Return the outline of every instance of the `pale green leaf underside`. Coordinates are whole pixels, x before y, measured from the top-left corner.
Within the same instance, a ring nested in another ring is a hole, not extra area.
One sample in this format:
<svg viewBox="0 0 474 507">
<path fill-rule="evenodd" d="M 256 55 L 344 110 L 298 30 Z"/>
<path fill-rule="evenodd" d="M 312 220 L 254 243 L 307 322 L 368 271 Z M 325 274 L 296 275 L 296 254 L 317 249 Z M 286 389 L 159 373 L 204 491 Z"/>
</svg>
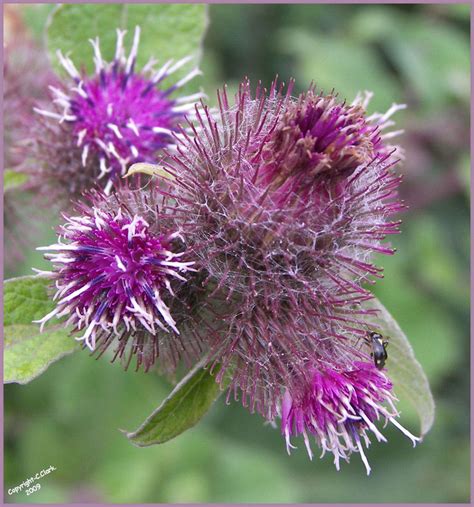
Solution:
<svg viewBox="0 0 474 507">
<path fill-rule="evenodd" d="M 415 357 L 413 350 L 406 336 L 397 323 L 379 300 L 375 299 L 367 302 L 364 306 L 378 310 L 378 317 L 368 317 L 368 321 L 373 322 L 373 328 L 389 338 L 387 368 L 388 376 L 393 383 L 395 392 L 399 398 L 407 399 L 412 404 L 419 416 L 421 436 L 425 435 L 431 428 L 434 422 L 435 404 L 427 378 L 420 364 Z"/>
<path fill-rule="evenodd" d="M 19 173 L 10 169 L 4 169 L 4 192 L 14 189 L 19 187 L 27 181 L 27 176 L 21 173 Z"/>
<path fill-rule="evenodd" d="M 79 348 L 78 343 L 69 336 L 69 331 L 59 326 L 47 326 L 42 334 L 38 325 L 31 322 L 40 319 L 54 308 L 54 303 L 49 296 L 47 288 L 52 281 L 46 278 L 30 276 L 26 276 L 5 281 L 4 286 L 4 383 L 16 382 L 22 384 L 27 383 L 42 373 L 55 361 Z"/>
<path fill-rule="evenodd" d="M 208 369 L 203 369 L 201 362 L 189 372 L 162 403 L 145 421 L 135 432 L 124 432 L 134 445 L 141 447 L 163 443 L 177 436 L 193 426 L 206 414 L 222 391 L 215 380 L 216 368 L 212 375 Z"/>
<path fill-rule="evenodd" d="M 136 69 L 140 69 L 152 57 L 158 60 L 158 65 L 162 65 L 169 59 L 177 60 L 185 56 L 191 55 L 195 56 L 194 61 L 176 73 L 176 80 L 189 72 L 190 65 L 196 65 L 201 55 L 201 45 L 207 26 L 207 6 L 203 4 L 120 4 L 66 4 L 58 6 L 53 12 L 48 23 L 48 48 L 53 67 L 61 73 L 65 73 L 56 56 L 56 50 L 60 49 L 64 55 L 68 53 L 78 69 L 84 67 L 88 73 L 94 72 L 93 51 L 88 39 L 99 37 L 102 57 L 108 61 L 114 60 L 117 28 L 126 29 L 125 46 L 130 49 L 136 25 L 141 27 L 140 45 L 138 49 Z"/>
</svg>

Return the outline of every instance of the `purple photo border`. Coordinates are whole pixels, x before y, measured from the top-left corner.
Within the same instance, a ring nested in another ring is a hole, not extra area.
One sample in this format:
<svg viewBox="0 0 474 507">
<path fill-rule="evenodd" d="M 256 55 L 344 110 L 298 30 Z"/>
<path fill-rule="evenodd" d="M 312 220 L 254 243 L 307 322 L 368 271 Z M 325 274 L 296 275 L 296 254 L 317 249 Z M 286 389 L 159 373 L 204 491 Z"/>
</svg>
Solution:
<svg viewBox="0 0 474 507">
<path fill-rule="evenodd" d="M 263 0 L 259 1 L 249 0 L 243 0 L 239 1 L 227 0 L 201 2 L 192 0 L 182 1 L 175 1 L 161 0 L 160 2 L 142 1 L 117 2 L 108 0 L 84 2 L 78 1 L 63 2 L 68 4 L 93 3 L 139 3 L 143 4 L 152 3 L 173 3 L 188 4 L 192 3 L 221 4 L 349 4 L 445 4 L 472 4 L 472 1 L 459 1 L 423 0 L 416 2 L 411 2 L 403 0 L 383 1 L 368 1 L 360 2 L 352 0 L 337 0 L 330 2 L 325 1 L 299 0 L 295 3 L 282 0 Z M 38 4 L 43 3 L 54 4 L 58 2 L 40 2 L 33 0 L 17 1 L 1 2 L 2 21 L 4 14 L 4 4 Z M 472 386 L 474 381 L 471 367 L 471 405 L 470 409 L 471 417 L 471 443 L 474 435 L 474 429 L 472 423 L 474 411 Z M 3 437 L 0 446 L 1 451 L 0 472 L 4 479 L 4 445 Z M 473 107 L 471 102 L 470 147 L 473 154 L 474 136 L 472 120 Z M 473 96 L 474 86 L 472 59 L 473 49 L 473 41 L 471 35 L 471 97 Z M 3 119 L 3 114 L 0 123 L 1 136 L 0 141 L 0 153 L 4 154 Z M 474 276 L 473 277 L 474 256 L 471 247 L 471 300 L 472 300 Z M 474 236 L 474 212 L 471 206 L 470 215 L 471 222 L 470 226 L 471 240 Z M 4 394 L 2 389 L 0 400 L 2 409 L 1 424 L 2 436 L 4 428 L 3 408 L 4 404 Z M 303 506 L 316 505 L 343 506 L 352 504 L 334 504 L 285 504 L 289 505 L 299 505 Z M 353 504 L 357 505 L 378 505 L 385 506 L 408 505 L 412 504 L 382 503 L 380 504 Z M 4 272 L 3 262 L 4 258 L 3 247 L 0 253 L 2 280 Z M 474 334 L 474 316 L 471 306 L 471 338 Z M 464 504 L 459 503 L 453 504 L 426 504 L 413 504 L 414 505 L 434 505 L 438 506 L 449 505 L 471 505 L 470 503 Z M 0 82 L 1 99 L 3 111 L 3 73 Z M 0 314 L 3 323 L 3 292 L 2 290 Z M 102 504 L 86 503 L 73 505 L 89 507 Z M 3 347 L 2 345 L 0 368 L 3 375 Z M 474 22 L 471 9 L 470 27 L 473 34 Z M 471 465 L 471 492 L 474 479 L 474 471 Z M 231 504 L 185 504 L 189 505 L 233 505 Z M 471 345 L 471 366 L 473 362 L 474 353 Z M 1 61 L 3 66 L 4 51 L 2 44 Z M 2 492 L 2 504 L 5 504 L 4 491 L 3 487 Z M 3 243 L 3 220 L 0 229 Z M 3 196 L 2 198 L 0 206 L 3 215 Z M 3 21 L 0 29 L 3 41 Z M 1 178 L 1 187 L 3 195 L 3 178 Z M 130 505 L 155 505 L 153 504 L 126 504 Z M 42 504 L 17 504 L 15 505 L 40 505 Z M 257 504 L 261 505 L 273 505 L 277 506 L 282 504 Z M 471 464 L 472 462 L 473 451 L 471 444 Z M 2 172 L 4 168 L 3 157 L 2 157 Z M 471 162 L 471 176 L 473 171 L 472 160 Z M 473 194 L 471 185 L 471 203 Z M 108 505 L 125 505 L 123 504 L 104 504 Z M 159 504 L 163 505 L 179 505 L 177 504 Z M 236 504 L 240 505 L 252 505 L 250 504 Z M 3 331 L 2 333 L 2 343 L 3 345 Z M 401 483 L 398 487 L 404 487 Z"/>
</svg>

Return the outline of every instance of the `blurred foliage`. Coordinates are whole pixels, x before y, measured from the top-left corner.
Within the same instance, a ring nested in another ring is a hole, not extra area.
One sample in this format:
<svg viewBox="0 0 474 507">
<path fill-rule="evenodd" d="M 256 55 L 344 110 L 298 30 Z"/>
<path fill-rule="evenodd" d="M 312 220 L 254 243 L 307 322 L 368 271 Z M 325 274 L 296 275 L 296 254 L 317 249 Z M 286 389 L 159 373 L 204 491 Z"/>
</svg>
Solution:
<svg viewBox="0 0 474 507">
<path fill-rule="evenodd" d="M 28 386 L 9 385 L 5 387 L 5 488 L 13 487 L 41 469 L 53 464 L 58 469 L 41 481 L 42 490 L 28 497 L 23 493 L 5 497 L 7 502 L 171 502 L 293 502 L 298 503 L 469 502 L 469 165 L 469 27 L 470 5 L 212 5 L 203 61 L 205 88 L 212 103 L 216 89 L 224 80 L 232 91 L 244 75 L 268 84 L 277 72 L 284 81 L 295 76 L 300 91 L 313 80 L 327 91 L 333 88 L 350 101 L 358 90 L 369 89 L 376 93 L 369 109 L 385 111 L 393 101 L 407 103 L 408 109 L 394 119 L 406 130 L 400 141 L 405 150 L 403 196 L 410 208 L 404 215 L 403 233 L 392 240 L 399 250 L 394 257 L 377 259 L 385 268 L 385 277 L 373 290 L 405 331 L 430 381 L 437 405 L 435 427 L 415 450 L 396 429 L 386 428 L 388 444 L 374 444 L 367 454 L 374 472 L 368 479 L 357 456 L 337 474 L 329 457 L 309 462 L 303 445 L 288 458 L 280 434 L 234 402 L 227 408 L 221 399 L 197 427 L 165 445 L 142 449 L 134 448 L 118 430 L 136 427 L 165 396 L 171 386 L 153 374 L 124 373 L 119 365 L 90 359 L 85 352 L 65 358 Z M 40 37 L 50 5 L 23 7 L 28 25 Z M 42 268 L 45 264 L 38 252 L 31 252 L 6 275 L 28 274 L 31 266 Z M 402 423 L 415 430 L 416 416 L 401 399 Z M 51 241 L 51 226 L 42 225 L 41 244 Z"/>
</svg>

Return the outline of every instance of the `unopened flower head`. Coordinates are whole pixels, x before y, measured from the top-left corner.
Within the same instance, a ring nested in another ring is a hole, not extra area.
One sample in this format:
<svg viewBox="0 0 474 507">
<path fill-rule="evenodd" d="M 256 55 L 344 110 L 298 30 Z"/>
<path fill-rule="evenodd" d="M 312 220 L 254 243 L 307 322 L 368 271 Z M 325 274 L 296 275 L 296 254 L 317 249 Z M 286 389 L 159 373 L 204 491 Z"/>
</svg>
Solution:
<svg viewBox="0 0 474 507">
<path fill-rule="evenodd" d="M 30 155 L 29 136 L 34 119 L 33 106 L 36 101 L 46 97 L 47 85 L 55 82 L 55 78 L 50 68 L 45 50 L 34 41 L 27 38 L 23 32 L 22 37 L 14 37 L 6 43 L 4 50 L 3 74 L 4 91 L 3 102 L 4 138 L 4 169 L 22 173 L 29 161 Z M 35 194 L 24 192 L 28 187 L 28 181 L 20 175 L 18 180 L 23 182 L 10 188 L 4 187 L 4 262 L 7 269 L 14 268 L 17 263 L 24 259 L 25 252 L 31 249 L 38 234 L 38 223 L 35 219 L 35 210 L 38 204 Z"/>
<path fill-rule="evenodd" d="M 127 365 L 135 354 L 138 368 L 143 364 L 147 371 L 160 355 L 173 355 L 183 344 L 177 337 L 179 332 L 170 308 L 176 303 L 176 292 L 185 283 L 187 275 L 193 271 L 193 261 L 186 258 L 183 239 L 179 231 L 170 230 L 159 220 L 155 202 L 142 191 L 123 190 L 108 197 L 101 192 L 94 192 L 89 195 L 90 202 L 77 205 L 78 215 L 65 217 L 65 223 L 60 227 L 58 243 L 38 249 L 47 251 L 46 256 L 54 266 L 53 272 L 39 273 L 54 277 L 56 288 L 56 308 L 39 321 L 42 326 L 53 317 L 64 317 L 73 330 L 81 335 L 75 338 L 83 342 L 90 350 L 102 353 L 115 341 L 117 345 L 114 358 L 120 356 Z"/>
<path fill-rule="evenodd" d="M 46 132 L 46 138 L 37 140 L 37 157 L 44 163 L 37 174 L 38 179 L 62 185 L 69 195 L 79 194 L 82 190 L 92 187 L 97 179 L 107 194 L 113 185 L 133 162 L 155 162 L 162 149 L 173 149 L 175 145 L 173 134 L 186 113 L 192 109 L 194 101 L 202 97 L 202 93 L 186 96 L 174 96 L 184 85 L 200 73 L 199 69 L 194 69 L 178 81 L 170 84 L 168 78 L 193 58 L 187 57 L 175 62 L 171 59 L 158 69 L 154 69 L 156 61 L 152 60 L 139 71 L 135 70 L 140 34 L 140 30 L 137 26 L 129 55 L 125 56 L 123 43 L 126 32 L 117 29 L 117 42 L 115 56 L 112 62 L 106 62 L 102 57 L 98 38 L 90 41 L 94 51 L 95 73 L 91 76 L 80 73 L 70 58 L 58 51 L 58 59 L 71 78 L 70 87 L 51 87 L 55 106 L 54 110 L 44 107 L 36 108 L 36 112 L 43 116 L 41 131 L 47 125 L 56 122 Z"/>
<path fill-rule="evenodd" d="M 311 444 L 312 438 L 322 450 L 321 458 L 327 452 L 333 453 L 335 466 L 339 470 L 341 459 L 347 461 L 353 452 L 359 453 L 369 475 L 371 469 L 363 449 L 370 445 L 370 433 L 379 441 L 387 441 L 375 424 L 381 419 L 385 420 L 385 425 L 389 421 L 412 440 L 414 447 L 419 439 L 399 424 L 395 418 L 399 415 L 394 405 L 395 398 L 392 392 L 392 385 L 383 372 L 377 370 L 372 363 L 354 361 L 349 369 L 338 370 L 323 364 L 309 369 L 307 382 L 302 382 L 297 392 L 286 391 L 281 402 L 281 428 L 286 440 L 288 454 L 293 446 L 291 442 L 291 436 L 303 436 L 305 446 L 311 460 L 313 456 Z"/>
<path fill-rule="evenodd" d="M 390 215 L 402 209 L 396 193 L 400 180 L 393 170 L 396 148 L 389 149 L 384 142 L 387 115 L 366 116 L 364 102 L 360 97 L 352 106 L 338 101 L 334 95 L 316 94 L 312 88 L 296 99 L 291 96 L 292 82 L 286 92 L 274 81 L 268 93 L 259 85 L 253 95 L 249 82 L 243 81 L 232 104 L 224 91 L 218 94 L 219 114 L 215 118 L 207 107 L 196 108 L 197 127 L 192 138 L 183 133 L 177 152 L 167 169 L 174 177 L 176 206 L 181 209 L 189 246 L 200 269 L 208 275 L 206 280 L 215 317 L 215 333 L 209 333 L 212 355 L 222 366 L 217 380 L 224 378 L 228 366 L 232 365 L 232 382 L 230 391 L 242 396 L 243 403 L 272 421 L 277 412 L 282 390 L 296 388 L 316 353 L 329 365 L 350 366 L 354 356 L 353 338 L 355 330 L 363 328 L 365 312 L 358 305 L 372 296 L 362 283 L 373 283 L 382 271 L 371 262 L 374 253 L 392 254 L 394 250 L 382 242 L 387 235 L 397 233 L 399 222 L 390 220 Z"/>
<path fill-rule="evenodd" d="M 5 168 L 10 169 L 17 169 L 29 155 L 24 145 L 29 137 L 31 127 L 34 120 L 33 106 L 36 101 L 45 99 L 47 92 L 47 86 L 54 83 L 55 79 L 48 63 L 46 53 L 37 43 L 27 40 L 13 41 L 5 47 L 5 58 L 3 64 L 4 86 L 4 107 L 3 116 L 4 120 Z"/>
</svg>

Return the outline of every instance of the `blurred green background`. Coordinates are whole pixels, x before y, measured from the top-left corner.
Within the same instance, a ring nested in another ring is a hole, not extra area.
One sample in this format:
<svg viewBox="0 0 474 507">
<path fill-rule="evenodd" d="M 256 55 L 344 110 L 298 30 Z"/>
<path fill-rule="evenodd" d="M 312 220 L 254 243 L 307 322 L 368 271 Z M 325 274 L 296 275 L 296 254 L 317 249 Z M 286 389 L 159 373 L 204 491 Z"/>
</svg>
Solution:
<svg viewBox="0 0 474 507">
<path fill-rule="evenodd" d="M 206 74 L 202 83 L 212 102 L 216 88 L 225 80 L 232 90 L 244 75 L 268 84 L 277 72 L 284 81 L 295 76 L 299 92 L 313 80 L 324 90 L 336 89 L 342 98 L 352 99 L 359 89 L 376 92 L 369 110 L 385 111 L 394 102 L 406 102 L 409 107 L 394 118 L 406 132 L 399 140 L 406 152 L 402 196 L 410 207 L 403 217 L 403 233 L 393 241 L 399 250 L 395 257 L 378 259 L 387 274 L 374 290 L 405 331 L 429 378 L 437 406 L 436 424 L 416 450 L 396 429 L 386 428 L 387 444 L 374 444 L 367 453 L 373 472 L 368 478 L 357 455 L 337 473 L 330 457 L 310 463 L 301 441 L 289 457 L 279 433 L 235 403 L 227 407 L 221 399 L 197 427 L 164 446 L 135 449 L 117 429 L 134 429 L 163 398 L 171 387 L 157 376 L 123 372 L 119 364 L 91 360 L 86 353 L 70 356 L 53 365 L 45 374 L 27 386 L 5 385 L 5 501 L 20 503 L 102 502 L 107 503 L 175 503 L 182 502 L 270 503 L 469 502 L 470 452 L 469 429 L 469 236 L 469 122 L 470 102 L 469 5 L 211 5 L 202 67 Z M 41 481 L 41 491 L 27 497 L 25 493 L 9 496 L 6 490 L 51 464 L 58 469 Z M 31 32 L 39 37 L 50 5 L 16 7 Z M 30 267 L 44 265 L 39 253 L 32 253 L 6 273 L 6 277 L 30 273 Z M 417 415 L 402 402 L 402 424 L 417 432 Z M 37 244 L 46 244 L 53 238 L 51 224 L 46 222 Z"/>
</svg>

